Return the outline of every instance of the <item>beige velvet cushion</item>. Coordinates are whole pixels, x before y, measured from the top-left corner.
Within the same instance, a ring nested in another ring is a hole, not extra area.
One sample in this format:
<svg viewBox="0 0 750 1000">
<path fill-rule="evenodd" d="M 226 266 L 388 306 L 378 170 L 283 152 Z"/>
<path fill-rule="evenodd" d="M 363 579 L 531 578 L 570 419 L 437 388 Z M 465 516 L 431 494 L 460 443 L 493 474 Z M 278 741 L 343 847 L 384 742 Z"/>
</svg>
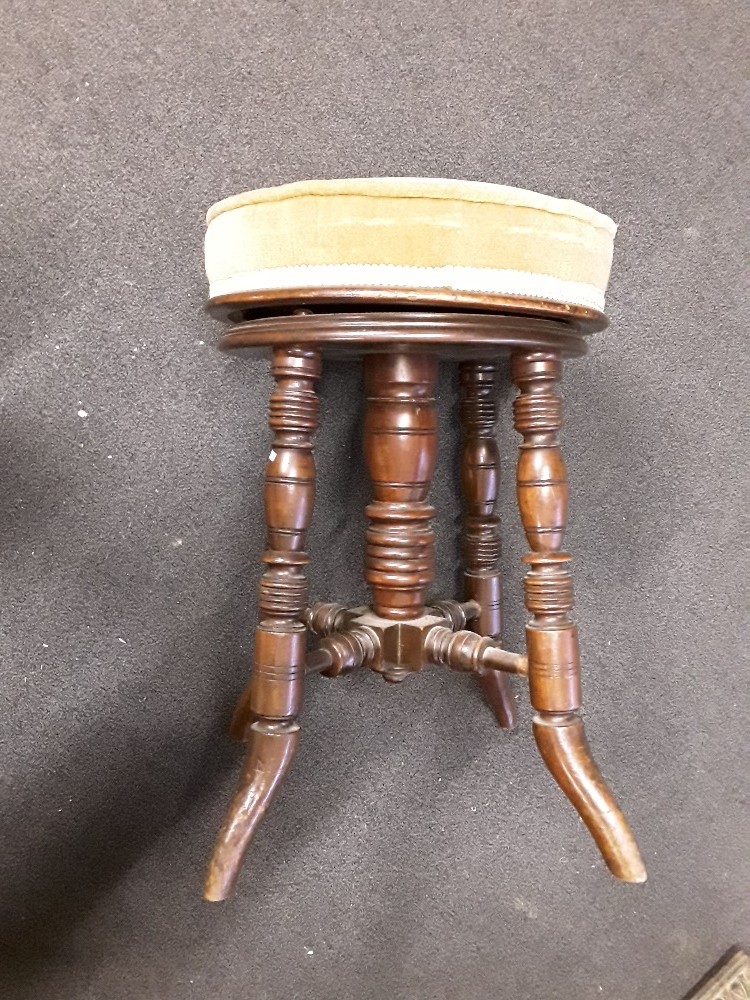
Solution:
<svg viewBox="0 0 750 1000">
<path fill-rule="evenodd" d="M 306 181 L 241 194 L 216 203 L 208 212 L 205 252 L 211 298 L 227 294 L 290 288 L 406 288 L 425 291 L 448 290 L 537 298 L 603 310 L 616 227 L 610 218 L 574 201 L 562 200 L 515 188 L 476 182 L 423 178 L 372 178 Z"/>
</svg>

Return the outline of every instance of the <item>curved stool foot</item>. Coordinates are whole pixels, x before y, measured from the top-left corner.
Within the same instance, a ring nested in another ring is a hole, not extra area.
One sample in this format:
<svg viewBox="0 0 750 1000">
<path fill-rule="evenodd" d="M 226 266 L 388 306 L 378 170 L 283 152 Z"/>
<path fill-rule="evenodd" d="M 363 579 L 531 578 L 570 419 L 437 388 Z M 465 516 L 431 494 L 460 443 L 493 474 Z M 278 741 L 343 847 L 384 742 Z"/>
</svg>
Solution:
<svg viewBox="0 0 750 1000">
<path fill-rule="evenodd" d="M 513 730 L 516 725 L 516 708 L 510 678 L 499 671 L 488 669 L 477 676 L 486 700 L 491 708 L 499 726 L 506 730 Z"/>
<path fill-rule="evenodd" d="M 582 720 L 569 715 L 555 718 L 537 716 L 533 722 L 533 731 L 538 748 L 547 767 L 590 831 L 611 873 L 623 881 L 633 883 L 646 882 L 647 873 L 636 842 L 624 817 L 590 753 Z"/>
<path fill-rule="evenodd" d="M 252 724 L 248 732 L 249 748 L 238 787 L 216 841 L 204 882 L 204 898 L 208 901 L 223 901 L 231 894 L 244 855 L 256 829 L 287 773 L 297 748 L 300 731 L 298 724 L 277 723 L 260 721 Z"/>
</svg>

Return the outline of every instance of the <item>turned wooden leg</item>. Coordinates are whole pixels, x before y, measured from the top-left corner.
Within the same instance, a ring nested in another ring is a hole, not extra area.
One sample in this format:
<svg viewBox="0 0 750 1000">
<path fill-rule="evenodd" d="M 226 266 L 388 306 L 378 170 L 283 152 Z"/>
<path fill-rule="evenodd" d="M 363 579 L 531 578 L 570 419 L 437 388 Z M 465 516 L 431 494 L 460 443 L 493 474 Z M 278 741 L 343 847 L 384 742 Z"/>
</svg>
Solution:
<svg viewBox="0 0 750 1000">
<path fill-rule="evenodd" d="M 520 515 L 531 550 L 523 559 L 530 566 L 524 581 L 525 604 L 532 617 L 526 630 L 530 698 L 537 713 L 533 726 L 537 745 L 549 770 L 588 827 L 613 875 L 627 882 L 641 882 L 646 880 L 646 871 L 632 833 L 589 752 L 582 723 L 577 714 L 581 704 L 577 631 L 567 615 L 573 604 L 572 580 L 567 568 L 571 556 L 562 550 L 567 518 L 568 492 L 565 468 L 557 437 L 562 421 L 562 404 L 557 389 L 563 365 L 556 353 L 518 353 L 512 358 L 513 379 L 520 391 L 514 405 L 515 429 L 523 436 L 517 470 L 517 490 Z"/>
<path fill-rule="evenodd" d="M 501 544 L 499 530 L 499 519 L 495 514 L 498 491 L 500 460 L 495 434 L 497 418 L 496 387 L 497 365 L 466 361 L 460 367 L 461 404 L 460 409 L 463 434 L 462 467 L 461 479 L 466 513 L 464 531 L 464 598 L 476 600 L 482 608 L 479 617 L 472 623 L 475 633 L 500 640 L 502 631 L 502 579 L 500 569 Z M 480 684 L 500 726 L 509 730 L 515 726 L 515 704 L 509 678 L 498 671 L 487 669 L 478 674 Z"/>
<path fill-rule="evenodd" d="M 267 549 L 262 558 L 266 566 L 259 587 L 260 623 L 256 631 L 253 668 L 249 685 L 237 708 L 232 725 L 234 734 L 248 741 L 248 751 L 240 782 L 214 847 L 204 885 L 204 897 L 211 901 L 223 900 L 230 894 L 247 845 L 290 766 L 300 736 L 297 718 L 301 705 L 305 667 L 306 626 L 301 619 L 308 603 L 304 566 L 310 561 L 304 549 L 306 532 L 311 520 L 315 487 L 315 470 L 311 439 L 318 422 L 318 402 L 313 385 L 322 370 L 318 351 L 295 348 L 274 349 L 272 372 L 277 384 L 270 401 L 269 422 L 275 436 L 266 468 L 264 497 L 267 528 Z"/>
<path fill-rule="evenodd" d="M 370 522 L 366 537 L 365 577 L 371 589 L 373 610 L 380 617 L 401 620 L 417 618 L 423 611 L 425 589 L 434 577 L 434 534 L 430 523 L 436 511 L 426 501 L 436 458 L 436 415 L 434 403 L 434 389 L 437 376 L 437 360 L 430 355 L 393 353 L 366 356 L 364 365 L 367 405 L 365 424 L 365 456 L 373 488 L 373 502 L 365 509 Z M 395 674 L 387 679 L 401 679 Z"/>
</svg>

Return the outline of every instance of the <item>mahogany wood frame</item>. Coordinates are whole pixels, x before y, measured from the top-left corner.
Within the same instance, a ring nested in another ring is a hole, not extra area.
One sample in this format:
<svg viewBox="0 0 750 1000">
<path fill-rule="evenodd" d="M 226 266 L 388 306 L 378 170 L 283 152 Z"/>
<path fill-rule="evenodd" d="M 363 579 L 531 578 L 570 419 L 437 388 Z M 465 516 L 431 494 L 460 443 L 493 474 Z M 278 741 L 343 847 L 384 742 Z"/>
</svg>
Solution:
<svg viewBox="0 0 750 1000">
<path fill-rule="evenodd" d="M 210 303 L 213 312 L 238 321 L 221 344 L 271 352 L 276 387 L 271 397 L 269 421 L 274 437 L 266 470 L 265 501 L 267 540 L 259 599 L 260 614 L 251 679 L 235 710 L 230 732 L 249 745 L 244 768 L 209 864 L 204 887 L 205 899 L 222 900 L 229 896 L 250 839 L 291 764 L 300 735 L 298 720 L 306 672 L 334 676 L 365 665 L 395 684 L 432 663 L 475 673 L 500 727 L 510 730 L 516 722 L 509 673 L 528 679 L 536 743 L 545 764 L 588 827 L 613 875 L 627 882 L 643 882 L 647 875 L 633 835 L 588 750 L 581 718 L 579 654 L 576 628 L 568 616 L 573 604 L 570 556 L 562 550 L 569 495 L 558 435 L 563 420 L 558 389 L 564 357 L 586 352 L 585 335 L 607 324 L 603 315 L 588 310 L 527 300 L 415 300 L 415 295 L 321 290 L 316 296 L 289 291 L 263 297 L 233 296 Z M 323 353 L 362 355 L 367 403 L 364 449 L 374 497 L 367 509 L 365 576 L 371 595 L 371 608 L 309 603 L 305 574 L 305 534 L 311 523 L 315 484 L 312 437 L 317 425 L 318 402 L 315 390 Z M 437 448 L 434 396 L 439 355 L 458 360 L 462 427 L 461 479 L 465 510 L 463 535 L 464 599 L 426 603 L 434 575 L 434 510 L 427 501 Z M 518 509 L 529 546 L 524 592 L 528 614 L 525 656 L 503 648 L 499 521 L 495 514 L 500 463 L 496 441 L 498 359 L 510 355 L 513 379 L 519 391 L 514 406 L 515 427 L 521 436 L 517 474 Z M 306 654 L 306 634 L 319 637 L 318 649 Z"/>
</svg>

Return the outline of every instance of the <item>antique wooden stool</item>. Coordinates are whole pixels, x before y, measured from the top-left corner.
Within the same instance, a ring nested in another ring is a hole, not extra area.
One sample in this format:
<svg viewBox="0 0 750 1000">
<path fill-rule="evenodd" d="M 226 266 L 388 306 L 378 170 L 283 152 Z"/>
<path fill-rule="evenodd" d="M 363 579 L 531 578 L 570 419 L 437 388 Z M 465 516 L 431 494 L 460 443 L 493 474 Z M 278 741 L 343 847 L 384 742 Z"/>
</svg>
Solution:
<svg viewBox="0 0 750 1000">
<path fill-rule="evenodd" d="M 563 550 L 568 490 L 558 438 L 562 417 L 559 390 L 563 358 L 586 353 L 586 334 L 605 328 L 604 295 L 610 271 L 615 227 L 609 218 L 577 203 L 492 184 L 420 178 L 376 178 L 303 182 L 241 194 L 218 203 L 207 213 L 206 268 L 210 284 L 210 311 L 234 323 L 221 346 L 270 351 L 276 387 L 269 403 L 273 441 L 264 479 L 267 538 L 252 675 L 232 719 L 231 732 L 249 745 L 240 783 L 217 840 L 205 880 L 204 898 L 221 901 L 229 895 L 250 839 L 290 766 L 300 736 L 298 721 L 306 672 L 332 677 L 365 665 L 394 683 L 432 663 L 476 673 L 502 728 L 514 726 L 514 706 L 508 674 L 528 678 L 535 739 L 546 766 L 586 823 L 613 875 L 630 883 L 647 878 L 635 839 L 588 750 L 582 723 L 577 632 L 569 617 L 573 599 L 568 553 Z M 321 355 L 362 355 L 367 399 L 364 449 L 374 497 L 367 514 L 365 577 L 373 597 L 370 608 L 307 602 L 305 534 L 311 522 L 315 484 L 312 438 L 319 410 L 314 383 L 321 373 Z M 433 576 L 434 510 L 427 501 L 436 455 L 435 383 L 440 356 L 459 361 L 463 443 L 461 475 L 465 505 L 463 601 L 425 601 Z M 525 656 L 502 648 L 500 541 L 495 509 L 500 458 L 494 436 L 498 362 L 508 355 L 519 394 L 514 405 L 515 427 L 522 439 L 517 469 L 517 500 L 528 543 L 525 603 L 529 613 Z M 319 637 L 318 649 L 307 654 L 307 632 Z"/>
</svg>

